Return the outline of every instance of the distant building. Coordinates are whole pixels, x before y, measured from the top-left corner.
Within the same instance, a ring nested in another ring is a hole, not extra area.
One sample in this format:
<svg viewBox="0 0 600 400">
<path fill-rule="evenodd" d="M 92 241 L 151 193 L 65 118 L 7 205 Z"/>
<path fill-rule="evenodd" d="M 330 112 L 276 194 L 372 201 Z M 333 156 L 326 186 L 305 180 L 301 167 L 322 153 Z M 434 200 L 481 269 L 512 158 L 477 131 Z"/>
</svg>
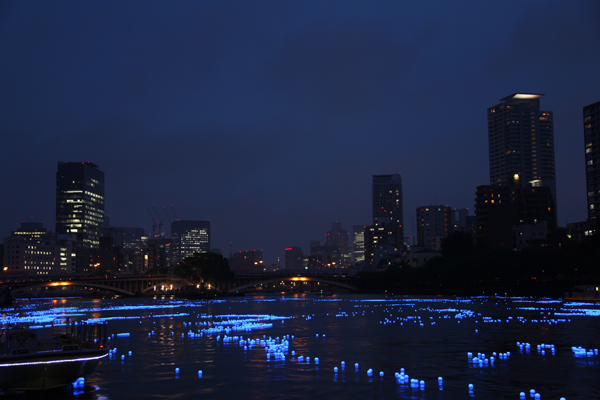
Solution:
<svg viewBox="0 0 600 400">
<path fill-rule="evenodd" d="M 162 244 L 156 245 L 156 241 L 149 243 L 149 239 L 145 232 L 145 228 L 121 227 L 106 227 L 106 236 L 112 238 L 115 246 L 121 254 L 121 263 L 118 267 L 117 273 L 144 272 L 156 266 L 162 267 L 166 267 L 170 260 L 170 250 L 166 252 Z M 170 239 L 160 238 L 164 241 L 166 241 L 170 244 Z M 161 245 L 163 249 L 161 252 Z"/>
<path fill-rule="evenodd" d="M 475 212 L 476 210 L 476 239 L 478 243 L 486 246 L 489 250 L 502 249 L 512 249 L 512 229 L 515 223 L 515 206 L 511 199 L 511 192 L 508 186 L 485 185 L 477 186 Z"/>
<path fill-rule="evenodd" d="M 332 229 L 326 232 L 325 246 L 332 249 L 332 263 L 334 263 L 337 268 L 347 265 L 350 261 L 349 232 L 342 228 L 342 223 L 336 221 L 332 225 Z"/>
<path fill-rule="evenodd" d="M 390 254 L 401 253 L 404 247 L 403 205 L 402 194 L 402 181 L 400 173 L 391 175 L 373 175 L 372 190 L 372 201 L 373 225 L 369 226 L 365 228 L 365 263 L 372 265 L 376 265 L 380 264 L 382 259 L 389 259 Z"/>
<path fill-rule="evenodd" d="M 314 270 L 329 269 L 331 268 L 332 262 L 331 253 L 319 253 L 313 254 L 305 257 L 306 264 L 306 268 L 310 270 Z"/>
<path fill-rule="evenodd" d="M 516 93 L 501 99 L 502 103 L 487 109 L 488 122 L 490 185 L 510 186 L 514 176 L 518 175 L 523 184 L 537 182 L 537 186 L 544 186 L 549 187 L 556 205 L 556 185 L 553 124 L 553 112 L 540 110 L 540 99 L 543 94 L 532 94 Z"/>
<path fill-rule="evenodd" d="M 373 225 L 365 227 L 365 264 L 378 267 L 383 266 L 388 267 L 390 260 L 395 259 L 400 257 L 402 253 L 402 245 L 398 245 L 397 231 L 395 226 L 391 225 L 384 225 L 382 226 Z"/>
<path fill-rule="evenodd" d="M 419 246 L 429 246 L 429 237 L 446 237 L 452 231 L 451 214 L 451 210 L 450 206 L 439 205 L 435 206 L 424 206 L 418 207 L 416 211 L 417 217 L 417 237 Z"/>
<path fill-rule="evenodd" d="M 428 261 L 432 258 L 440 256 L 440 251 L 426 247 L 420 246 L 413 246 L 410 251 L 409 256 L 409 263 L 411 267 L 420 267 L 424 265 Z"/>
<path fill-rule="evenodd" d="M 429 238 L 428 236 L 426 247 L 433 250 L 440 251 L 442 246 L 442 241 L 448 236 L 430 236 Z"/>
<path fill-rule="evenodd" d="M 195 253 L 207 253 L 210 249 L 210 221 L 182 220 L 177 220 L 171 222 L 172 248 L 172 265 L 176 265 L 187 257 L 191 257 Z"/>
<path fill-rule="evenodd" d="M 365 258 L 365 238 L 364 240 L 365 226 L 363 225 L 353 225 L 352 244 L 352 264 L 360 263 L 364 262 Z"/>
<path fill-rule="evenodd" d="M 319 251 L 318 249 L 321 247 L 321 243 L 320 240 L 313 240 L 311 241 L 310 242 L 310 254 L 312 254 Z"/>
<path fill-rule="evenodd" d="M 247 273 L 252 272 L 264 272 L 263 261 L 263 254 L 262 250 L 252 250 L 250 251 L 242 251 L 234 253 L 231 256 L 228 260 L 231 271 L 236 272 L 243 272 Z"/>
<path fill-rule="evenodd" d="M 549 231 L 547 221 L 540 221 L 534 225 L 522 224 L 517 226 L 513 229 L 514 239 L 514 244 L 516 249 L 522 249 L 530 247 L 539 247 L 546 246 L 548 242 L 547 239 Z"/>
<path fill-rule="evenodd" d="M 584 130 L 585 150 L 586 176 L 587 200 L 587 205 L 588 221 L 592 222 L 597 227 L 600 221 L 600 101 L 583 107 Z"/>
<path fill-rule="evenodd" d="M 303 263 L 304 258 L 303 251 L 301 247 L 290 247 L 285 249 L 285 270 L 294 270 L 303 269 Z"/>
<path fill-rule="evenodd" d="M 45 276 L 68 275 L 75 273 L 76 269 L 76 239 L 74 235 L 57 235 L 43 228 L 42 223 L 29 223 L 22 223 L 20 228 L 12 232 L 11 237 L 4 237 L 4 250 L 3 263 L 4 273 L 8 276 Z"/>
<path fill-rule="evenodd" d="M 155 269 L 162 270 L 177 265 L 172 263 L 173 255 L 172 248 L 173 250 L 173 240 L 170 238 L 160 237 L 147 238 L 146 252 L 144 254 L 145 259 L 144 262 L 144 267 L 141 271 L 146 271 L 149 269 Z"/>
<path fill-rule="evenodd" d="M 372 204 L 373 224 L 380 226 L 383 225 L 392 225 L 398 228 L 399 235 L 401 244 L 404 236 L 403 211 L 403 200 L 402 181 L 400 173 L 391 175 L 373 175 L 372 190 Z"/>
<path fill-rule="evenodd" d="M 476 238 L 478 243 L 486 246 L 489 250 L 504 249 L 520 249 L 516 232 L 525 232 L 521 226 L 543 226 L 543 228 L 536 228 L 536 232 L 551 232 L 557 228 L 556 216 L 553 197 L 550 188 L 542 186 L 519 186 L 518 180 L 512 187 L 484 185 L 477 187 L 476 200 L 476 223 L 477 227 Z"/>
<path fill-rule="evenodd" d="M 78 249 L 77 258 L 77 273 L 84 275 L 98 275 L 110 273 L 118 273 L 122 264 L 122 256 L 119 248 L 115 248 L 113 238 L 107 236 L 100 238 L 100 244 L 98 248 L 82 248 Z"/>
<path fill-rule="evenodd" d="M 319 240 L 314 240 L 310 242 L 310 257 L 305 257 L 307 269 L 318 269 L 335 268 L 338 263 L 340 252 L 338 246 L 325 245 L 321 245 Z"/>
<path fill-rule="evenodd" d="M 77 247 L 88 248 L 98 248 L 100 244 L 100 238 L 103 234 L 104 224 L 104 174 L 95 164 L 88 162 L 58 162 L 56 178 L 56 234 L 75 234 Z"/>
<path fill-rule="evenodd" d="M 114 241 L 114 245 L 123 249 L 135 249 L 140 248 L 145 246 L 147 241 L 147 236 L 143 227 L 139 228 L 127 227 L 109 227 L 106 231 L 106 236 L 112 237 Z"/>
<path fill-rule="evenodd" d="M 475 233 L 475 215 L 469 215 L 469 208 L 463 209 L 455 209 L 451 212 L 452 220 L 452 232 L 460 232 Z"/>
</svg>

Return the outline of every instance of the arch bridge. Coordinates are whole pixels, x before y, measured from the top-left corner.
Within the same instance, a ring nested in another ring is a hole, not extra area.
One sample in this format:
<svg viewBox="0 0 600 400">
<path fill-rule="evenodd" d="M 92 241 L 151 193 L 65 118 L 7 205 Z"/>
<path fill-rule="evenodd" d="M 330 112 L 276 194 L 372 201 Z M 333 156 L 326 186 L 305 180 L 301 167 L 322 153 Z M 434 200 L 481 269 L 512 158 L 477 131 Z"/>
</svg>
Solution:
<svg viewBox="0 0 600 400">
<path fill-rule="evenodd" d="M 354 292 L 358 291 L 357 283 L 357 279 L 354 277 L 338 274 L 302 273 L 264 273 L 242 274 L 236 273 L 234 280 L 228 290 L 231 293 L 239 292 L 253 287 L 260 286 L 269 290 L 274 290 L 278 287 L 290 290 L 299 291 L 318 291 L 325 288 L 328 291 L 338 290 L 345 291 Z"/>
<path fill-rule="evenodd" d="M 104 277 L 82 278 L 74 278 L 62 280 L 24 280 L 11 282 L 11 292 L 14 297 L 32 295 L 35 297 L 40 297 L 64 294 L 78 294 L 77 289 L 81 292 L 87 290 L 106 291 L 118 294 L 131 296 L 132 295 L 149 293 L 155 291 L 159 293 L 166 291 L 171 291 L 191 284 L 189 281 L 182 279 L 165 276 L 146 276 L 142 277 Z"/>
</svg>

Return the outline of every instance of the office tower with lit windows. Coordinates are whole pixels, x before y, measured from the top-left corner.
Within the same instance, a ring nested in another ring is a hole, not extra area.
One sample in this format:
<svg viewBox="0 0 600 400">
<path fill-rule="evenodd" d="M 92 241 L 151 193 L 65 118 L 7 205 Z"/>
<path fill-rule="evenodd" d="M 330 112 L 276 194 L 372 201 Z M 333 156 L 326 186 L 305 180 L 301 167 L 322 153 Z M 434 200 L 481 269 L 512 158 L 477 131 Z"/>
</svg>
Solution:
<svg viewBox="0 0 600 400">
<path fill-rule="evenodd" d="M 600 221 L 600 130 L 600 101 L 583 107 L 585 150 L 586 177 L 588 221 L 598 224 Z"/>
<path fill-rule="evenodd" d="M 98 248 L 100 244 L 100 238 L 103 234 L 104 222 L 104 174 L 95 164 L 88 162 L 58 162 L 56 181 L 56 234 L 75 234 L 77 247 L 82 248 Z"/>
<path fill-rule="evenodd" d="M 352 246 L 352 263 L 354 264 L 364 262 L 365 258 L 365 225 L 353 225 Z"/>
<path fill-rule="evenodd" d="M 75 235 L 57 235 L 43 228 L 42 222 L 22 222 L 20 228 L 12 232 L 11 237 L 4 237 L 4 252 L 3 263 L 5 276 L 28 276 L 32 275 L 41 276 L 65 275 L 76 272 L 76 258 Z"/>
<path fill-rule="evenodd" d="M 181 220 L 177 220 L 171 222 L 172 248 L 172 265 L 176 265 L 187 257 L 191 257 L 195 253 L 205 253 L 210 251 L 210 221 Z"/>
<path fill-rule="evenodd" d="M 521 185 L 542 186 L 549 187 L 556 205 L 556 185 L 553 122 L 553 113 L 549 111 L 541 111 L 540 106 L 540 99 L 544 94 L 532 94 L 516 93 L 501 99 L 502 103 L 487 109 L 488 121 L 489 155 L 490 177 L 491 185 L 512 186 L 517 175 Z"/>
</svg>

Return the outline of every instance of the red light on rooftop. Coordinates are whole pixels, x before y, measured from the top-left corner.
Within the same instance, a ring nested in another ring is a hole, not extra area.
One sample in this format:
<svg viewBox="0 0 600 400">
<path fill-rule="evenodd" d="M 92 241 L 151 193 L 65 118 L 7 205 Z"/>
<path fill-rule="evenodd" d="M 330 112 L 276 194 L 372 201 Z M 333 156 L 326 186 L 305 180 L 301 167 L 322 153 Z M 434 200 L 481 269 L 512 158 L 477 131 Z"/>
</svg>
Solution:
<svg viewBox="0 0 600 400">
<path fill-rule="evenodd" d="M 285 251 L 292 250 L 292 248 L 285 248 Z"/>
</svg>

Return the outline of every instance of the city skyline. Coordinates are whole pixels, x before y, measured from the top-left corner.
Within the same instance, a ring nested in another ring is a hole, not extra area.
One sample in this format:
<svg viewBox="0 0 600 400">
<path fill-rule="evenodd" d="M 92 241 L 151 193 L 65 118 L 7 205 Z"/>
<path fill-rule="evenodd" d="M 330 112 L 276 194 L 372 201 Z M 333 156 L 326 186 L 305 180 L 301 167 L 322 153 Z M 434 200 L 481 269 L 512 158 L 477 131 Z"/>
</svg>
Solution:
<svg viewBox="0 0 600 400">
<path fill-rule="evenodd" d="M 3 189 L 0 234 L 7 237 L 24 220 L 44 221 L 44 226 L 54 231 L 56 162 L 93 162 L 105 175 L 105 210 L 114 226 L 152 228 L 146 206 L 174 206 L 180 219 L 211 221 L 211 245 L 228 254 L 231 242 L 234 251 L 263 250 L 265 263 L 284 262 L 284 248 L 299 246 L 307 252 L 310 240 L 323 240 L 333 221 L 341 221 L 346 229 L 371 223 L 371 175 L 402 173 L 405 236 L 416 235 L 415 209 L 420 206 L 446 204 L 453 208 L 474 210 L 476 187 L 490 183 L 486 110 L 511 93 L 544 93 L 542 109 L 553 112 L 559 226 L 587 219 L 583 117 L 583 107 L 600 101 L 600 82 L 591 78 L 600 60 L 599 28 L 600 5 L 592 1 L 521 4 L 518 13 L 502 4 L 382 4 L 375 6 L 357 2 L 222 3 L 149 3 L 143 8 L 123 2 L 45 4 L 7 1 L 0 5 L 0 124 L 5 139 L 0 155 Z"/>
</svg>

